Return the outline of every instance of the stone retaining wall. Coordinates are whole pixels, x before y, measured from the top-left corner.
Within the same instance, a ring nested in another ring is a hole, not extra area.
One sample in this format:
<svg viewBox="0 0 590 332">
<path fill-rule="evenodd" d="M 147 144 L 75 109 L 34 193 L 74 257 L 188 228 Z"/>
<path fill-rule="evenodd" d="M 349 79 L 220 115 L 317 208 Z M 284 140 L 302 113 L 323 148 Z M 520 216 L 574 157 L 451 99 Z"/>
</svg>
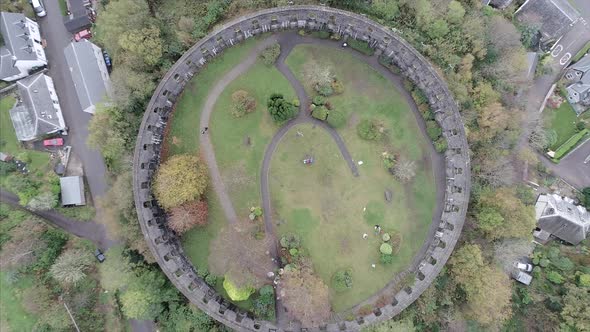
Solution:
<svg viewBox="0 0 590 332">
<path fill-rule="evenodd" d="M 222 53 L 225 49 L 261 33 L 294 29 L 323 30 L 338 34 L 345 38 L 353 38 L 368 42 L 371 47 L 381 52 L 382 56 L 401 70 L 402 74 L 423 90 L 448 143 L 446 154 L 446 183 L 444 208 L 440 225 L 430 248 L 417 269 L 415 285 L 406 288 L 395 295 L 392 303 L 376 309 L 371 314 L 358 317 L 352 321 L 333 322 L 323 326 L 305 329 L 300 331 L 357 331 L 368 324 L 389 319 L 398 314 L 418 298 L 433 281 L 449 258 L 460 235 L 468 206 L 470 187 L 470 162 L 463 124 L 456 104 L 446 84 L 429 62 L 404 40 L 389 28 L 380 25 L 361 15 L 322 6 L 294 6 L 263 10 L 237 19 L 221 27 L 201 40 L 186 52 L 166 74 L 154 92 L 146 111 L 138 134 L 134 158 L 133 189 L 139 222 L 146 241 L 161 268 L 176 287 L 194 304 L 213 318 L 238 331 L 261 331 L 268 332 L 285 331 L 271 322 L 257 320 L 225 300 L 201 279 L 197 275 L 195 268 L 184 254 L 179 237 L 166 226 L 165 213 L 158 205 L 151 192 L 152 177 L 159 165 L 162 138 L 172 107 L 188 82 L 213 58 Z"/>
</svg>

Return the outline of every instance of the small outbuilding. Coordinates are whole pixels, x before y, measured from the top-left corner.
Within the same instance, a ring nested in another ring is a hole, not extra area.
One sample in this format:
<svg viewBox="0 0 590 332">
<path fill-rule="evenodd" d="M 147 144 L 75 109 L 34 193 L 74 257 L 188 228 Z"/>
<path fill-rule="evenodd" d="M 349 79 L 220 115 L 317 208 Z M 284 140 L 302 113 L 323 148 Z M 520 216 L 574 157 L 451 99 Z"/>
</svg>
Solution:
<svg viewBox="0 0 590 332">
<path fill-rule="evenodd" d="M 61 195 L 62 206 L 79 206 L 86 205 L 85 198 L 83 177 L 79 176 L 60 177 Z"/>
</svg>

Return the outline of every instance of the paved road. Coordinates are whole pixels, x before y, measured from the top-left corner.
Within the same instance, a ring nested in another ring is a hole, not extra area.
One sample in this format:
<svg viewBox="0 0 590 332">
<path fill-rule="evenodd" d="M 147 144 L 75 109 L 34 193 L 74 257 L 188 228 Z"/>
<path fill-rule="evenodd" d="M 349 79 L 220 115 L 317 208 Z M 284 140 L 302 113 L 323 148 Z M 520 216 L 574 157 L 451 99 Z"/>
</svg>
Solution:
<svg viewBox="0 0 590 332">
<path fill-rule="evenodd" d="M 570 62 L 570 58 L 578 52 L 590 39 L 590 24 L 583 20 L 578 20 L 574 26 L 554 47 L 551 52 L 552 61 L 548 64 L 553 68 L 551 73 L 541 76 L 534 80 L 533 84 L 521 98 L 526 102 L 521 134 L 518 140 L 516 149 L 513 150 L 517 154 L 527 145 L 530 134 L 538 122 L 541 115 L 540 111 L 545 98 L 551 87 L 561 76 L 564 70 Z M 561 164 L 555 169 L 560 168 L 556 173 L 565 174 L 571 173 L 574 178 L 579 175 L 566 168 L 568 164 Z M 516 164 L 516 180 L 520 181 L 524 173 L 522 168 L 523 164 Z M 583 182 L 582 178 L 572 182 Z"/>
<path fill-rule="evenodd" d="M 587 22 L 590 22 L 590 1 L 586 0 L 572 0 L 573 2 L 573 6 L 580 11 L 581 14 Z"/>
<path fill-rule="evenodd" d="M 555 164 L 546 157 L 544 155 L 540 157 L 541 162 L 555 175 L 561 178 L 573 186 L 580 190 L 586 187 L 590 187 L 590 160 L 585 163 L 586 159 L 590 157 L 590 140 L 587 140 L 584 144 L 580 145 L 577 149 L 561 160 L 559 164 Z"/>
<path fill-rule="evenodd" d="M 63 23 L 63 18 L 59 7 L 58 0 L 44 0 L 47 11 L 47 16 L 38 20 L 41 28 L 41 32 L 47 43 L 45 50 L 49 65 L 48 75 L 52 77 L 66 124 L 69 128 L 69 134 L 66 138 L 66 144 L 72 145 L 72 153 L 79 157 L 83 164 L 85 176 L 90 190 L 91 195 L 94 200 L 98 197 L 104 195 L 107 190 L 106 175 L 106 168 L 102 157 L 99 151 L 89 148 L 86 143 L 88 135 L 88 123 L 91 119 L 91 115 L 81 110 L 65 58 L 63 50 L 72 41 L 72 36 L 66 29 Z"/>
<path fill-rule="evenodd" d="M 0 188 L 0 201 L 4 202 L 20 209 L 26 210 L 33 214 L 42 218 L 51 224 L 73 235 L 89 240 L 102 250 L 106 250 L 117 243 L 109 238 L 104 225 L 91 221 L 80 221 L 69 218 L 53 210 L 45 211 L 33 211 L 24 207 L 19 204 L 19 200 L 17 196 Z"/>
</svg>

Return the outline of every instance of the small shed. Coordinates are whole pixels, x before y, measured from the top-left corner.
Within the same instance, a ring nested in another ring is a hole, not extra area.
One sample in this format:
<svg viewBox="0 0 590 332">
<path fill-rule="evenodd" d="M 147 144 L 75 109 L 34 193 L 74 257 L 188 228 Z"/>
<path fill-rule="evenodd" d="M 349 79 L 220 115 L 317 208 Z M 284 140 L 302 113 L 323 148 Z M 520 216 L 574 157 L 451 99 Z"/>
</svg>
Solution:
<svg viewBox="0 0 590 332">
<path fill-rule="evenodd" d="M 81 206 L 86 204 L 85 199 L 83 177 L 79 176 L 60 177 L 61 195 L 62 206 Z"/>
</svg>

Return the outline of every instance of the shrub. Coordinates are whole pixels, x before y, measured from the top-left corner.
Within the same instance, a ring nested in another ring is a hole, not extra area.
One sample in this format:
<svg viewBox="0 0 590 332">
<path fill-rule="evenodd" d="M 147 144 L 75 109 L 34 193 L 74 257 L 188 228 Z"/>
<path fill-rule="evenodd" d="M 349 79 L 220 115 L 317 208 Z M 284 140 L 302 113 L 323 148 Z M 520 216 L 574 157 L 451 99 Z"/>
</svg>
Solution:
<svg viewBox="0 0 590 332">
<path fill-rule="evenodd" d="M 442 134 L 442 130 L 438 124 L 434 121 L 431 120 L 426 122 L 426 128 L 428 136 L 430 137 L 432 141 L 436 141 Z"/>
<path fill-rule="evenodd" d="M 389 233 L 384 233 L 382 236 L 382 240 L 385 242 L 389 241 L 390 240 L 390 236 Z"/>
<path fill-rule="evenodd" d="M 380 250 L 381 253 L 387 255 L 391 255 L 393 251 L 393 249 L 391 245 L 387 243 L 382 243 L 379 250 Z"/>
<path fill-rule="evenodd" d="M 223 286 L 231 300 L 236 301 L 244 301 L 248 299 L 255 291 L 254 287 L 249 286 L 245 286 L 239 289 L 232 281 L 230 281 L 226 274 L 225 280 L 224 278 Z"/>
<path fill-rule="evenodd" d="M 324 97 L 320 95 L 317 95 L 313 97 L 312 102 L 315 105 L 319 106 L 324 105 L 325 101 L 325 99 Z"/>
<path fill-rule="evenodd" d="M 255 300 L 253 304 L 253 308 L 254 314 L 258 317 L 262 319 L 269 320 L 274 320 L 275 314 L 274 307 L 275 309 L 275 300 L 274 291 L 273 287 L 269 285 L 265 285 L 259 289 L 259 297 Z"/>
<path fill-rule="evenodd" d="M 294 248 L 298 248 L 300 245 L 300 239 L 297 235 L 290 233 L 281 237 L 280 242 L 281 247 L 288 249 Z"/>
<path fill-rule="evenodd" d="M 581 287 L 590 287 L 590 274 L 582 274 L 578 276 L 578 285 Z"/>
<path fill-rule="evenodd" d="M 261 59 L 263 63 L 269 66 L 273 65 L 275 63 L 281 52 L 280 46 L 278 43 L 274 43 L 263 50 L 260 55 L 260 59 Z"/>
<path fill-rule="evenodd" d="M 272 94 L 269 98 L 267 104 L 268 110 L 272 118 L 275 122 L 280 123 L 288 120 L 292 118 L 296 115 L 296 108 L 291 103 L 287 102 L 281 94 Z"/>
<path fill-rule="evenodd" d="M 324 121 L 327 119 L 328 115 L 328 111 L 325 107 L 321 106 L 319 106 L 313 109 L 312 115 L 313 117 L 319 120 Z"/>
<path fill-rule="evenodd" d="M 337 94 L 341 94 L 344 92 L 344 88 L 343 84 L 339 81 L 338 80 L 334 80 L 331 85 L 332 88 L 334 93 Z"/>
<path fill-rule="evenodd" d="M 376 140 L 381 137 L 381 133 L 378 127 L 375 123 L 374 121 L 368 119 L 364 119 L 360 121 L 360 122 L 357 126 L 357 132 L 359 136 L 363 139 L 368 140 Z"/>
<path fill-rule="evenodd" d="M 298 98 L 294 98 L 292 102 L 292 103 L 295 107 L 299 107 L 300 106 L 300 102 Z"/>
<path fill-rule="evenodd" d="M 231 112 L 234 117 L 238 118 L 243 116 L 255 110 L 256 108 L 256 100 L 251 96 L 250 96 L 248 92 L 244 90 L 238 90 L 233 93 L 231 97 L 233 102 Z"/>
<path fill-rule="evenodd" d="M 374 54 L 375 50 L 370 47 L 368 43 L 364 41 L 360 41 L 355 39 L 350 38 L 346 41 L 350 46 L 352 48 L 366 55 L 370 56 Z"/>
<path fill-rule="evenodd" d="M 555 271 L 549 271 L 551 272 L 547 273 L 547 279 L 551 282 L 555 284 L 562 284 L 564 280 L 564 278 L 562 275 Z"/>
<path fill-rule="evenodd" d="M 351 269 L 344 269 L 346 270 L 341 270 L 336 272 L 333 276 L 332 281 L 332 286 L 336 292 L 343 292 L 348 290 L 352 288 L 353 286 L 353 282 L 352 273 Z"/>
<path fill-rule="evenodd" d="M 401 160 L 397 162 L 393 168 L 393 174 L 395 178 L 402 182 L 409 182 L 415 177 L 416 173 L 416 166 L 414 161 L 406 160 Z"/>
<path fill-rule="evenodd" d="M 210 286 L 214 288 L 217 282 L 217 276 L 216 276 L 212 274 L 208 274 L 204 279 L 204 281 Z"/>
<path fill-rule="evenodd" d="M 387 254 L 381 254 L 380 257 L 380 262 L 383 264 L 391 264 L 393 261 L 393 255 Z"/>
<path fill-rule="evenodd" d="M 314 88 L 316 91 L 318 93 L 323 96 L 327 97 L 332 95 L 334 92 L 334 91 L 331 84 L 318 84 L 320 83 L 316 84 Z"/>
<path fill-rule="evenodd" d="M 335 128 L 339 128 L 346 124 L 346 119 L 343 113 L 339 111 L 333 110 L 331 111 L 330 111 L 328 115 L 327 122 L 331 127 Z"/>
<path fill-rule="evenodd" d="M 16 164 L 11 162 L 0 162 L 0 177 L 3 177 L 10 173 L 15 172 L 17 169 Z"/>
<path fill-rule="evenodd" d="M 296 257 L 299 253 L 298 249 L 294 248 L 290 248 L 292 249 L 289 249 L 289 254 L 292 256 Z"/>
<path fill-rule="evenodd" d="M 576 123 L 576 129 L 577 131 L 581 131 L 585 129 L 585 125 L 584 122 L 580 122 L 582 121 Z"/>
<path fill-rule="evenodd" d="M 434 142 L 434 145 L 435 149 L 438 153 L 442 153 L 446 151 L 448 147 L 448 144 L 445 138 L 441 136 L 439 139 Z"/>
</svg>

